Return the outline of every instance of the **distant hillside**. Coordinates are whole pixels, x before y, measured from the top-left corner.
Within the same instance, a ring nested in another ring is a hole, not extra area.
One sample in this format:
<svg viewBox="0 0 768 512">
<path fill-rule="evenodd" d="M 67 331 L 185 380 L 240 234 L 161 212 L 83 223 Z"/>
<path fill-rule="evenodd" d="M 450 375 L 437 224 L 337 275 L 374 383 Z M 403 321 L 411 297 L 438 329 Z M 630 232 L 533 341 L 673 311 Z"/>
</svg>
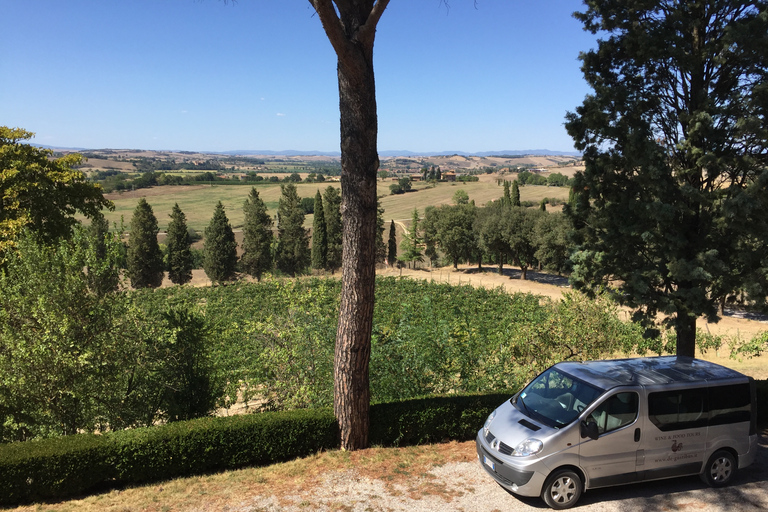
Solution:
<svg viewBox="0 0 768 512">
<path fill-rule="evenodd" d="M 69 147 L 58 147 L 32 143 L 33 146 L 59 151 L 94 152 L 106 152 L 157 153 L 165 154 L 172 153 L 210 155 L 245 156 L 281 156 L 292 157 L 309 156 L 340 157 L 340 152 L 326 152 L 314 150 L 305 151 L 301 150 L 247 150 L 205 151 L 157 150 L 91 148 Z M 560 156 L 581 157 L 580 152 L 567 152 L 542 149 L 533 150 L 508 150 L 477 152 L 473 153 L 461 151 L 417 152 L 406 150 L 382 150 L 378 152 L 381 157 L 430 157 L 459 156 L 494 157 L 501 158 L 513 156 Z"/>
</svg>

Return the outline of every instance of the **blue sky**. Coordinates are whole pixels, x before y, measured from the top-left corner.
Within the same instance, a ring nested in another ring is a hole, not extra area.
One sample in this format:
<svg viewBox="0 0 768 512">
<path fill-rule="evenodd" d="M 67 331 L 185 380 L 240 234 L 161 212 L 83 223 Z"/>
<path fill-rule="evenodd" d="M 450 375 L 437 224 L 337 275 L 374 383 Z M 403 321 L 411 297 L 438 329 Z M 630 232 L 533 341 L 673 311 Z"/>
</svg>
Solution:
<svg viewBox="0 0 768 512">
<path fill-rule="evenodd" d="M 308 0 L 239 0 L 235 3 L 216 0 L 0 0 L 0 124 L 35 131 L 34 143 L 64 147 L 208 151 L 261 150 L 339 151 L 339 123 L 336 57 Z M 595 36 L 585 32 L 571 14 L 584 8 L 579 0 L 477 0 L 450 0 L 450 10 L 439 0 L 392 0 L 378 27 L 374 57 L 377 88 L 380 151 L 401 150 L 416 152 L 464 151 L 471 152 L 535 149 L 573 151 L 573 143 L 563 127 L 565 112 L 574 110 L 589 92 L 579 68 L 578 53 L 595 46 Z"/>
</svg>

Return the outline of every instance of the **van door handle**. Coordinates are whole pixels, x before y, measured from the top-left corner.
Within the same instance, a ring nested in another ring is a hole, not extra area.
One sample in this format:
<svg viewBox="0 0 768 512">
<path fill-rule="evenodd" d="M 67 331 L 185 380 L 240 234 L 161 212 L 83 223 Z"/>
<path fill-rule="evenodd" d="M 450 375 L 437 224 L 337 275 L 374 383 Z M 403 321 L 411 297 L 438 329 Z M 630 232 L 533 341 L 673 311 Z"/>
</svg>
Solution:
<svg viewBox="0 0 768 512">
<path fill-rule="evenodd" d="M 635 442 L 639 442 L 641 437 L 641 432 L 640 428 L 636 428 L 634 432 L 634 440 Z"/>
</svg>

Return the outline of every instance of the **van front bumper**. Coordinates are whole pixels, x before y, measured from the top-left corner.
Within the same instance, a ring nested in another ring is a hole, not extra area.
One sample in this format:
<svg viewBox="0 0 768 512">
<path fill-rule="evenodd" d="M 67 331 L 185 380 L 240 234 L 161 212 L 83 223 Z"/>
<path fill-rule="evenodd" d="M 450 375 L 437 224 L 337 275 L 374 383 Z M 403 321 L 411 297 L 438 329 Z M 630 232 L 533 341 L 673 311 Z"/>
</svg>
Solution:
<svg viewBox="0 0 768 512">
<path fill-rule="evenodd" d="M 494 452 L 484 445 L 482 428 L 476 438 L 476 446 L 479 462 L 482 468 L 504 488 L 520 496 L 533 497 L 539 497 L 545 480 L 545 475 L 535 470 L 535 468 L 519 467 L 512 463 L 507 458 L 503 460 Z M 532 465 L 539 465 L 540 461 L 534 461 Z"/>
</svg>

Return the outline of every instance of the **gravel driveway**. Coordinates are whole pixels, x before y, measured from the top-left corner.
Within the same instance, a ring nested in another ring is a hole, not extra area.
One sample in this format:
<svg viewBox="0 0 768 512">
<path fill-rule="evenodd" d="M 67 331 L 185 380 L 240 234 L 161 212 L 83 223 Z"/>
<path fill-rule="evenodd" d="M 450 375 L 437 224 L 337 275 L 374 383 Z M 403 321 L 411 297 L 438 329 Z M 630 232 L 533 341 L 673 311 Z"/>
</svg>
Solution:
<svg viewBox="0 0 768 512">
<path fill-rule="evenodd" d="M 392 485 L 381 479 L 360 478 L 354 470 L 330 473 L 324 477 L 320 485 L 279 499 L 269 496 L 253 497 L 242 503 L 241 512 L 315 511 L 375 512 L 380 511 L 437 512 L 505 512 L 549 510 L 539 498 L 519 498 L 509 494 L 494 482 L 475 461 L 451 463 L 431 470 L 428 475 L 414 478 L 406 482 Z M 737 473 L 733 484 L 726 488 L 714 489 L 708 487 L 696 476 L 587 491 L 573 510 L 586 511 L 648 512 L 685 510 L 699 512 L 768 511 L 768 431 L 764 431 L 760 438 L 758 454 L 755 464 Z"/>
</svg>

